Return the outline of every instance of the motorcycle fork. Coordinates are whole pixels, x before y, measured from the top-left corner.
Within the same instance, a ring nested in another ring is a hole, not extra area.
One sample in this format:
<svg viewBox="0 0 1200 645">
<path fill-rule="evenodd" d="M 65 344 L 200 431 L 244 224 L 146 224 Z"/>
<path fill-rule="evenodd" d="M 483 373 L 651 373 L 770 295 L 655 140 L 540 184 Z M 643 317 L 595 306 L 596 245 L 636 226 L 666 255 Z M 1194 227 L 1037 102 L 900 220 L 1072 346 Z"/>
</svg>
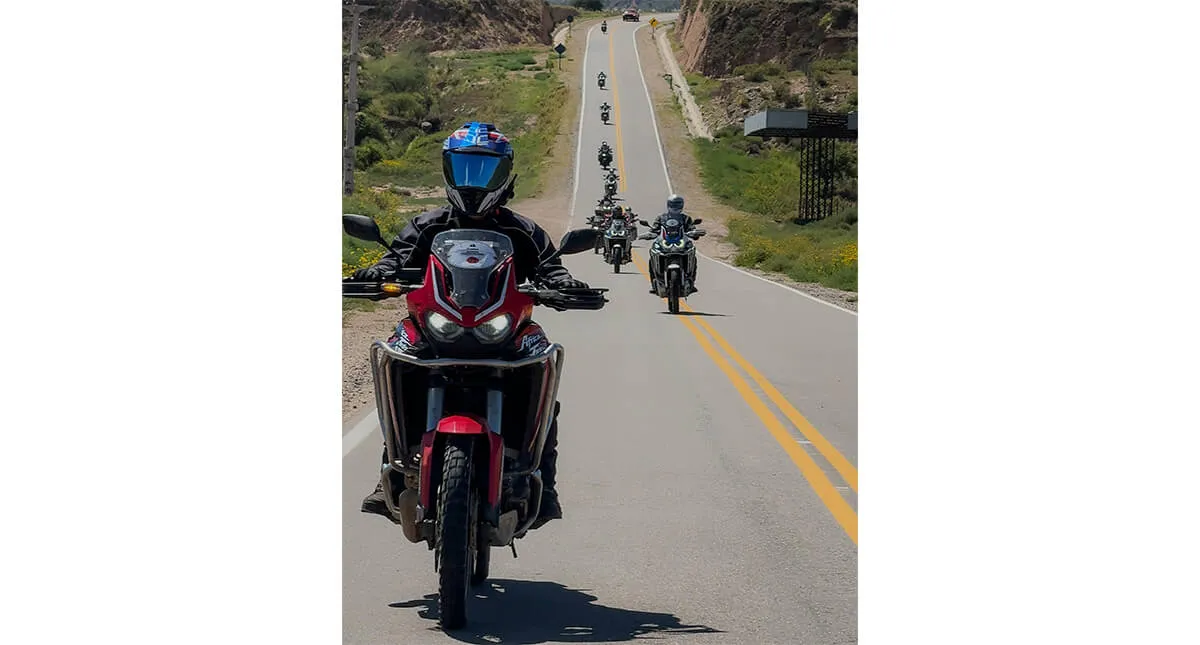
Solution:
<svg viewBox="0 0 1200 645">
<path fill-rule="evenodd" d="M 436 371 L 431 377 L 426 406 L 426 430 L 422 438 L 422 450 L 418 490 L 420 501 L 417 507 L 417 521 L 421 522 L 436 503 L 432 493 L 436 484 L 433 480 L 435 474 L 441 474 L 441 446 L 437 430 L 440 422 L 447 416 L 445 406 L 447 381 Z M 476 455 L 488 455 L 488 463 L 476 463 L 478 477 L 475 481 L 486 482 L 483 492 L 500 490 L 504 456 L 502 428 L 503 424 L 503 392 L 500 388 L 502 374 L 498 370 L 493 373 L 485 391 L 486 409 L 485 415 L 488 431 L 498 437 L 501 449 L 498 455 L 489 450 L 478 451 Z M 488 501 L 483 511 L 486 518 L 494 524 L 496 507 Z M 489 439 L 486 443 L 490 446 L 495 439 Z"/>
</svg>

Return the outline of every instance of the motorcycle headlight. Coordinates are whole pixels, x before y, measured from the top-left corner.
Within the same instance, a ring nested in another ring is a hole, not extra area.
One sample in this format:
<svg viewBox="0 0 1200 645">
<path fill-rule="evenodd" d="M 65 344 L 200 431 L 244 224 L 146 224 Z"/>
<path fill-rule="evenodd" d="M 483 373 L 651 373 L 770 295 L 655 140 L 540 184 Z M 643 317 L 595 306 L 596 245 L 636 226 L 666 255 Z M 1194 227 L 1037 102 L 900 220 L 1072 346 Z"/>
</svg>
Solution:
<svg viewBox="0 0 1200 645">
<path fill-rule="evenodd" d="M 511 328 L 511 324 L 512 320 L 510 314 L 503 314 L 493 317 L 474 328 L 473 332 L 480 341 L 486 343 L 495 343 L 504 339 L 508 334 Z"/>
<path fill-rule="evenodd" d="M 441 342 L 452 342 L 461 336 L 465 332 L 464 328 L 438 312 L 432 311 L 426 315 L 426 327 L 434 338 Z"/>
</svg>

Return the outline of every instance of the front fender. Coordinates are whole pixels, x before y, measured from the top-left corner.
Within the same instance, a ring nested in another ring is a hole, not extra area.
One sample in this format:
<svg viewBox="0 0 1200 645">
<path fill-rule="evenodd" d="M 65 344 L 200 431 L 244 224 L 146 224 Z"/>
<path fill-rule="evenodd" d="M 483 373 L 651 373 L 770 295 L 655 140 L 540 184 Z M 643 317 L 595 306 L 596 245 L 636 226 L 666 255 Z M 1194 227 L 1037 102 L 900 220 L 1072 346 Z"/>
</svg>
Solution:
<svg viewBox="0 0 1200 645">
<path fill-rule="evenodd" d="M 448 434 L 484 434 L 489 432 L 486 420 L 464 415 L 452 415 L 441 419 L 438 423 L 435 429 L 435 433 Z"/>
<path fill-rule="evenodd" d="M 487 474 L 487 499 L 489 505 L 495 506 L 499 501 L 503 468 L 503 439 L 501 435 L 490 431 L 486 421 L 472 416 L 452 415 L 441 419 L 433 431 L 425 434 L 422 438 L 422 452 L 419 495 L 421 506 L 427 510 L 433 507 L 432 491 L 435 485 L 433 481 L 434 472 L 442 467 L 440 458 L 444 443 L 438 439 L 443 435 L 471 435 L 486 436 L 488 441 L 487 462 L 485 470 Z"/>
</svg>

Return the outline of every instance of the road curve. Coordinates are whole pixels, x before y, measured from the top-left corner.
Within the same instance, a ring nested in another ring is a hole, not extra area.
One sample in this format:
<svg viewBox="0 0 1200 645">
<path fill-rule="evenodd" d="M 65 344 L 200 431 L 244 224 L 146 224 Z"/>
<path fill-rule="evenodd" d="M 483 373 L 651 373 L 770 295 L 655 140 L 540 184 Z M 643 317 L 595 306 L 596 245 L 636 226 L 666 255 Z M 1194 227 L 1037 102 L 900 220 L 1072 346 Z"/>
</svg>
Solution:
<svg viewBox="0 0 1200 645">
<path fill-rule="evenodd" d="M 857 642 L 857 317 L 711 261 L 701 260 L 698 293 L 689 298 L 687 315 L 669 316 L 663 301 L 647 293 L 644 242 L 635 263 L 616 276 L 596 255 L 582 254 L 564 260 L 576 276 L 595 286 L 610 287 L 610 303 L 602 312 L 537 312 L 538 320 L 567 350 L 562 386 L 559 489 L 566 515 L 518 542 L 518 560 L 504 550 L 493 550 L 492 584 L 473 601 L 468 628 L 451 634 L 440 632 L 436 622 L 432 552 L 407 542 L 390 522 L 358 512 L 359 502 L 377 481 L 379 444 L 377 431 L 347 450 L 343 464 L 343 642 L 357 644 L 618 642 L 646 636 L 667 643 L 795 643 L 833 645 Z M 579 227 L 601 194 L 601 174 L 594 156 L 602 138 L 617 146 L 623 198 L 647 220 L 662 208 L 669 186 L 633 41 L 636 25 L 613 20 L 606 35 L 594 28 L 588 34 L 581 136 L 582 160 L 572 224 Z M 618 125 L 603 126 L 597 107 L 606 100 L 617 108 Z M 598 71 L 608 71 L 613 90 L 599 91 L 594 80 Z"/>
</svg>

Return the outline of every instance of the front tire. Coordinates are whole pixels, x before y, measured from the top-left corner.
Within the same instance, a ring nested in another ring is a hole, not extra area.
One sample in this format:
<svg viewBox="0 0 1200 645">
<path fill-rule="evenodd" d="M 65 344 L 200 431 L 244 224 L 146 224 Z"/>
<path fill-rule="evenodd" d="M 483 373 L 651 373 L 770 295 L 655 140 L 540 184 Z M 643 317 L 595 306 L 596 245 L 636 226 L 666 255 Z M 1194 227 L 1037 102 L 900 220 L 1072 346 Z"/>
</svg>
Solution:
<svg viewBox="0 0 1200 645">
<path fill-rule="evenodd" d="M 472 525 L 473 507 L 477 500 L 472 488 L 473 454 L 473 442 L 470 436 L 449 436 L 446 440 L 442 471 L 442 481 L 438 499 L 437 550 L 439 581 L 439 595 L 438 604 L 442 629 L 451 630 L 463 627 L 466 622 L 466 605 L 470 578 L 474 568 L 473 563 L 472 532 L 478 528 Z"/>
<path fill-rule="evenodd" d="M 620 266 L 622 262 L 622 246 L 614 246 L 611 252 L 611 258 L 614 275 L 620 273 Z"/>
<path fill-rule="evenodd" d="M 681 286 L 678 272 L 672 272 L 669 277 L 668 288 L 668 303 L 669 313 L 674 314 L 679 314 L 679 300 L 681 296 Z"/>
</svg>

